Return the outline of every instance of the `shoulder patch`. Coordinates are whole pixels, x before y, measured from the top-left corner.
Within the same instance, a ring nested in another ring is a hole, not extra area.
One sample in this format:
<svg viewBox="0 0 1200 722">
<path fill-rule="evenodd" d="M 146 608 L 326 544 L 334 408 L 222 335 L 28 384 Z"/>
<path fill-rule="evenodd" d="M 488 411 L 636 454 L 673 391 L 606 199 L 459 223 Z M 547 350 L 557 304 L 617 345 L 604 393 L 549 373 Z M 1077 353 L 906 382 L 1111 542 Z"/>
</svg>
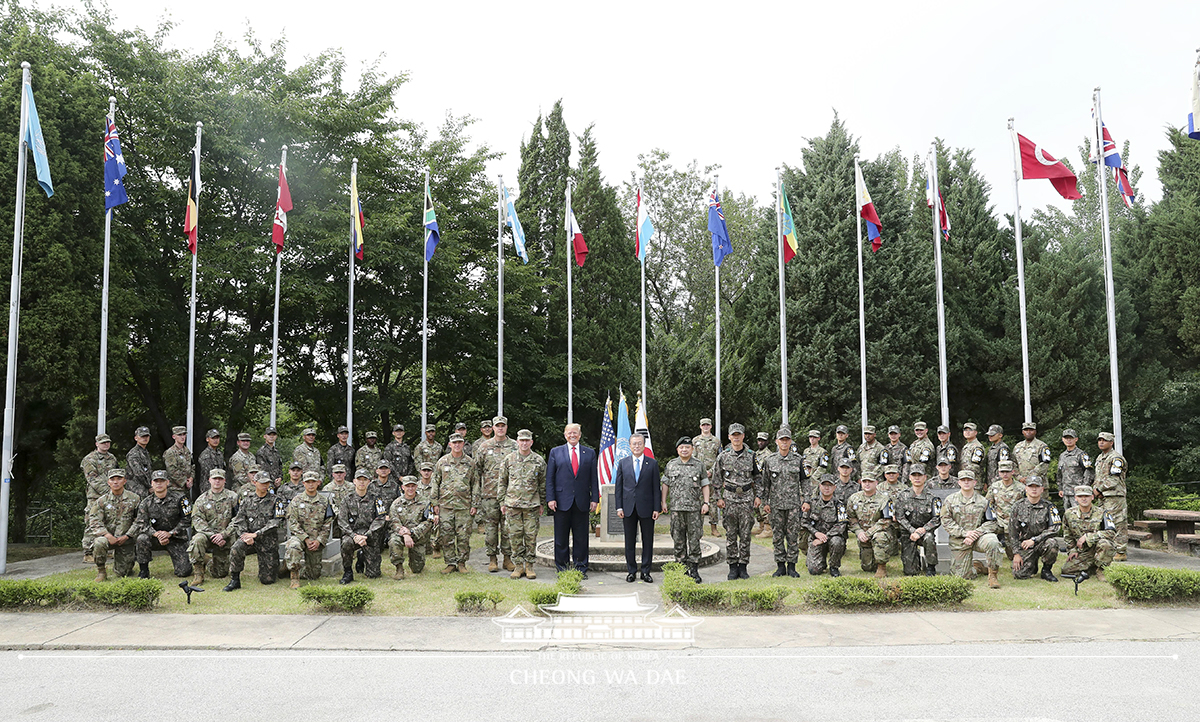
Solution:
<svg viewBox="0 0 1200 722">
<path fill-rule="evenodd" d="M 1044 447 L 1039 457 L 1041 462 L 1049 463 L 1051 460 L 1051 452 L 1049 447 Z"/>
<path fill-rule="evenodd" d="M 942 507 L 942 501 L 939 497 L 934 497 L 933 502 L 933 511 L 934 515 L 940 515 Z"/>
<path fill-rule="evenodd" d="M 1057 524 L 1061 523 L 1061 516 L 1059 511 L 1057 507 L 1051 504 L 1050 513 L 1050 520 L 1052 524 Z"/>
<path fill-rule="evenodd" d="M 1124 470 L 1124 460 L 1117 456 L 1111 463 L 1109 469 L 1109 475 L 1120 475 Z"/>
</svg>

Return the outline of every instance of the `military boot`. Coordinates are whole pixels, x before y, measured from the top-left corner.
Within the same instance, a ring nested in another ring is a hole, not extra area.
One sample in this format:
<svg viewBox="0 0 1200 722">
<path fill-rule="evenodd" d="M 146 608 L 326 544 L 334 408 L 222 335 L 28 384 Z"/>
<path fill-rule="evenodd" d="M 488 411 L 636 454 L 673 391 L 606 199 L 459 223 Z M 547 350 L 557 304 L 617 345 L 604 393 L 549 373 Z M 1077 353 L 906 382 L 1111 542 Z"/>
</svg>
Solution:
<svg viewBox="0 0 1200 722">
<path fill-rule="evenodd" d="M 224 588 L 225 593 L 235 591 L 241 588 L 240 579 L 240 572 L 231 572 L 231 580 Z"/>
<path fill-rule="evenodd" d="M 467 573 L 469 570 L 465 562 L 458 563 L 456 568 L 459 573 Z"/>
<path fill-rule="evenodd" d="M 1107 582 L 1102 568 L 1096 568 L 1095 572 L 1091 576 L 1098 581 L 1103 582 Z"/>
<path fill-rule="evenodd" d="M 97 575 L 94 581 L 97 582 L 102 582 L 107 581 L 107 575 L 106 566 L 103 564 L 97 564 L 96 567 L 97 571 Z"/>
<path fill-rule="evenodd" d="M 510 574 L 510 579 L 517 579 L 521 578 L 524 574 L 524 565 L 518 567 L 514 567 Z"/>
<path fill-rule="evenodd" d="M 300 588 L 299 577 L 299 569 L 291 569 L 290 572 L 290 584 L 289 588 L 295 590 Z"/>
<path fill-rule="evenodd" d="M 503 557 L 503 569 L 510 572 L 515 571 L 516 568 L 509 554 L 505 554 Z"/>
<path fill-rule="evenodd" d="M 344 585 L 348 584 L 354 581 L 354 573 L 352 569 L 346 569 L 344 573 L 339 582 L 339 584 Z"/>
<path fill-rule="evenodd" d="M 840 569 L 837 567 L 830 567 L 829 573 L 832 578 L 837 578 L 841 576 Z"/>
<path fill-rule="evenodd" d="M 499 571 L 499 567 L 497 561 L 497 555 L 489 555 L 488 558 L 489 559 L 488 570 L 491 574 Z"/>
<path fill-rule="evenodd" d="M 762 529 L 762 522 L 756 521 L 753 526 L 751 532 L 752 535 L 757 535 Z"/>
<path fill-rule="evenodd" d="M 443 574 L 448 574 L 452 573 L 456 571 L 456 567 L 452 564 L 448 564 L 441 572 Z"/>
<path fill-rule="evenodd" d="M 405 573 L 402 565 L 396 565 L 394 573 L 391 577 L 395 580 L 401 580 L 405 578 Z"/>
<path fill-rule="evenodd" d="M 739 564 L 739 579 L 748 579 L 750 578 L 748 573 L 746 564 Z"/>
<path fill-rule="evenodd" d="M 739 572 L 738 565 L 734 563 L 729 563 L 729 572 L 727 576 L 727 580 L 735 580 L 739 578 Z"/>
<path fill-rule="evenodd" d="M 874 576 L 876 578 L 885 578 L 887 575 L 886 564 L 880 563 L 876 565 L 876 570 Z"/>
<path fill-rule="evenodd" d="M 982 574 L 989 573 L 989 570 L 985 563 L 979 560 L 974 560 L 972 564 L 974 571 L 978 574 Z"/>
<path fill-rule="evenodd" d="M 90 550 L 84 552 L 83 560 L 84 564 L 95 564 L 93 554 Z"/>
<path fill-rule="evenodd" d="M 993 569 L 988 569 L 988 587 L 994 589 L 1000 588 L 997 574 L 997 570 Z"/>
<path fill-rule="evenodd" d="M 1118 553 L 1114 555 L 1113 560 L 1115 562 L 1123 562 L 1127 561 L 1127 553 Z"/>
<path fill-rule="evenodd" d="M 143 579 L 150 579 L 149 563 L 139 563 L 139 571 L 138 578 Z"/>
<path fill-rule="evenodd" d="M 761 531 L 756 537 L 764 539 L 771 538 L 773 535 L 772 525 L 768 522 L 764 522 Z"/>
<path fill-rule="evenodd" d="M 800 574 L 797 572 L 795 563 L 787 563 L 787 576 L 794 578 L 799 578 Z"/>
<path fill-rule="evenodd" d="M 710 524 L 710 530 L 711 535 L 718 538 L 722 536 L 722 534 L 719 530 L 716 524 Z"/>
<path fill-rule="evenodd" d="M 698 571 L 698 564 L 691 564 L 690 567 L 691 576 L 697 584 L 703 583 Z"/>
<path fill-rule="evenodd" d="M 442 556 L 442 552 L 440 548 L 435 548 L 432 554 L 432 558 L 441 558 Z"/>
<path fill-rule="evenodd" d="M 205 581 L 205 575 L 203 567 L 199 565 L 196 565 L 193 578 L 190 584 L 194 587 L 200 587 Z"/>
<path fill-rule="evenodd" d="M 1049 582 L 1059 582 L 1058 578 L 1053 574 L 1051 565 L 1047 564 L 1044 564 L 1040 577 Z"/>
<path fill-rule="evenodd" d="M 784 577 L 787 573 L 786 564 L 782 562 L 777 562 L 777 569 L 772 575 L 772 577 Z"/>
<path fill-rule="evenodd" d="M 365 554 L 363 550 L 359 550 L 357 554 L 357 560 L 354 566 L 354 570 L 362 574 L 365 570 Z"/>
</svg>

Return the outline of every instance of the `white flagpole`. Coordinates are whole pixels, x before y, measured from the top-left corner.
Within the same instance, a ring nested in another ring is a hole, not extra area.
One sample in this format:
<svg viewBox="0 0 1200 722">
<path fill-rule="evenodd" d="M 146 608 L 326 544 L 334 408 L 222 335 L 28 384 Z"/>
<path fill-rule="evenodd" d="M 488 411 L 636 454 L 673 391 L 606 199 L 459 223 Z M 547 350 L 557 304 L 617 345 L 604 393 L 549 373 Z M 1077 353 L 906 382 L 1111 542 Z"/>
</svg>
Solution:
<svg viewBox="0 0 1200 722">
<path fill-rule="evenodd" d="M 101 317 L 100 340 L 99 391 L 97 423 L 97 434 L 103 434 L 106 430 L 107 361 L 107 339 L 109 295 L 110 261 L 112 209 L 106 209 L 105 226 Z M 108 117 L 115 122 L 115 97 L 110 96 Z"/>
<path fill-rule="evenodd" d="M 427 420 L 427 352 L 428 330 L 428 256 L 424 246 L 428 243 L 429 230 L 424 230 L 422 235 L 424 240 L 421 251 L 423 258 L 423 297 L 422 340 L 421 409 L 421 422 L 420 437 L 423 441 Z M 430 172 L 428 166 L 424 171 L 424 193 L 428 192 Z M 422 209 L 424 210 L 426 198 L 423 194 L 421 201 Z"/>
<path fill-rule="evenodd" d="M 275 266 L 276 274 L 274 309 L 273 336 L 271 387 L 271 401 L 269 426 L 275 427 L 277 415 L 277 370 L 279 335 L 280 282 L 281 278 L 281 251 L 276 248 L 276 262 Z M 286 172 L 287 145 L 282 145 L 280 167 L 285 174 Z"/>
<path fill-rule="evenodd" d="M 30 82 L 30 63 L 22 62 L 22 78 L 20 107 L 16 199 L 14 218 L 13 253 L 13 262 L 10 286 L 10 304 L 8 336 L 6 389 L 2 447 L 0 459 L 3 469 L 3 482 L 0 486 L 0 575 L 6 572 L 9 502 L 14 451 L 14 433 L 17 353 L 18 349 L 19 313 L 26 176 L 26 128 L 29 122 L 26 87 Z"/>
<path fill-rule="evenodd" d="M 783 191 L 781 169 L 777 166 L 777 231 L 778 253 L 779 291 L 780 354 L 781 372 L 782 424 L 787 427 L 789 414 L 788 399 L 787 356 L 784 264 L 783 229 Z"/>
<path fill-rule="evenodd" d="M 189 451 L 194 450 L 194 423 L 195 365 L 196 303 L 196 295 L 198 256 L 198 239 L 192 257 L 190 311 L 189 351 L 187 405 L 186 419 L 187 437 L 187 444 Z M 198 237 L 199 201 L 202 185 L 200 180 L 199 165 L 203 123 L 197 120 L 196 127 L 196 144 L 194 150 L 193 167 L 193 174 L 196 180 L 195 194 L 197 211 L 196 225 Z"/>
<path fill-rule="evenodd" d="M 1022 353 L 1024 407 L 1024 421 L 1032 422 L 1028 342 L 1022 237 L 1022 229 L 1018 188 L 1021 177 L 1020 152 L 1019 144 L 1014 127 L 1014 119 L 1009 117 L 1008 124 L 1014 147 L 1014 169 L 1015 237 L 1018 278 L 1018 288 Z"/>
<path fill-rule="evenodd" d="M 355 255 L 356 251 L 354 239 L 358 228 L 357 221 L 359 209 L 352 206 L 351 211 L 351 223 L 352 231 L 350 236 L 349 253 L 348 332 L 347 371 L 347 392 L 346 425 L 350 432 L 350 438 L 353 439 L 353 404 L 354 332 L 354 285 Z M 357 158 L 352 158 L 351 183 L 356 190 Z"/>
<path fill-rule="evenodd" d="M 640 261 L 641 325 L 641 398 L 646 400 L 647 382 L 646 351 L 646 286 L 645 261 L 648 257 L 649 249 L 646 248 Z M 638 234 L 639 246 L 639 251 L 643 250 L 641 244 L 647 242 L 640 238 L 641 227 L 637 227 L 634 231 Z M 635 226 L 638 222 L 635 209 Z"/>
<path fill-rule="evenodd" d="M 573 212 L 571 206 L 571 182 L 569 178 L 566 185 L 566 200 L 567 216 L 566 220 L 567 248 L 567 309 L 568 313 L 567 326 L 567 424 L 573 423 L 573 296 L 572 266 L 574 262 L 574 252 L 573 237 L 570 219 Z M 643 300 L 644 298 L 644 284 L 643 286 Z"/>
<path fill-rule="evenodd" d="M 1110 362 L 1110 380 L 1111 386 L 1114 445 L 1118 454 L 1123 454 L 1122 437 L 1122 429 L 1116 337 L 1115 298 L 1110 220 L 1108 209 L 1108 198 L 1104 157 L 1100 88 L 1096 87 L 1094 93 L 1096 154 L 1097 158 L 1097 176 L 1100 193 L 1101 222 L 1104 258 L 1106 305 Z"/>
<path fill-rule="evenodd" d="M 715 293 L 714 297 L 715 317 L 715 418 L 718 442 L 722 437 L 723 430 L 721 416 L 721 354 L 720 271 L 720 266 L 714 263 L 715 273 Z M 714 193 L 719 201 L 719 175 L 714 175 Z"/>
<path fill-rule="evenodd" d="M 950 422 L 948 404 L 948 376 L 942 258 L 942 238 L 940 212 L 942 202 L 941 198 L 937 164 L 937 147 L 936 142 L 931 143 L 930 162 L 930 175 L 931 195 L 933 202 L 932 216 L 934 240 L 938 337 L 939 367 L 941 402 L 941 424 L 949 428 Z"/>
<path fill-rule="evenodd" d="M 498 196 L 498 221 L 497 244 L 498 282 L 497 298 L 498 302 L 497 340 L 498 345 L 497 360 L 497 416 L 503 416 L 503 391 L 504 373 L 503 369 L 504 351 L 504 294 L 503 271 L 504 264 L 503 253 L 503 228 L 505 211 L 502 175 L 499 175 Z"/>
<path fill-rule="evenodd" d="M 864 285 L 861 198 L 859 199 L 857 179 L 860 173 L 859 168 L 859 158 L 856 153 L 854 161 L 855 171 L 854 211 L 856 219 L 858 259 L 860 349 L 861 427 L 866 428 L 868 419 L 867 404 L 866 342 L 865 333 L 865 298 Z"/>
</svg>

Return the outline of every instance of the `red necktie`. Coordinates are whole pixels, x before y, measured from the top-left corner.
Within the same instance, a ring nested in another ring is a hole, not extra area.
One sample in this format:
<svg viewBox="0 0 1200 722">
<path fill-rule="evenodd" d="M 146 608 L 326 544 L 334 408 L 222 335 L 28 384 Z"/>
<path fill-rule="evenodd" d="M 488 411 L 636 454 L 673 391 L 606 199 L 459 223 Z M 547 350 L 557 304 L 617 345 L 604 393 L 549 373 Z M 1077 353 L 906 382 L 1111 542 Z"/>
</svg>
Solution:
<svg viewBox="0 0 1200 722">
<path fill-rule="evenodd" d="M 571 457 L 573 472 L 577 476 L 579 469 L 579 463 L 577 451 L 577 447 L 571 446 Z"/>
</svg>

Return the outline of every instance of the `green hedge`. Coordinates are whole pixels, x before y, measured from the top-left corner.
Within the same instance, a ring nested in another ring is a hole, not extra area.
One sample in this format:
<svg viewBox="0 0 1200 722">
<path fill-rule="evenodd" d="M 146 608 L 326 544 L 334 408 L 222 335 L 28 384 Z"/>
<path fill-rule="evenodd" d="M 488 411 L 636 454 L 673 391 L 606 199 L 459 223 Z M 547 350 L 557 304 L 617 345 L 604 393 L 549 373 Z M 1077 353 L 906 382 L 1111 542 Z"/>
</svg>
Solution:
<svg viewBox="0 0 1200 722">
<path fill-rule="evenodd" d="M 372 590 L 364 586 L 358 585 L 338 586 L 318 585 L 310 585 L 302 587 L 299 591 L 301 598 L 315 604 L 325 610 L 355 612 L 361 611 L 374 600 L 374 594 Z"/>
<path fill-rule="evenodd" d="M 1194 600 L 1200 598 L 1200 571 L 1185 569 L 1171 569 L 1122 565 L 1118 566 L 1114 565 L 1106 569 L 1105 574 L 1107 579 L 1122 597 L 1129 600 L 1146 601 L 1173 600 Z"/>
<path fill-rule="evenodd" d="M 555 584 L 548 586 L 541 585 L 530 590 L 528 596 L 531 603 L 535 605 L 553 604 L 557 601 L 559 594 L 577 594 L 582 588 L 582 573 L 576 570 L 566 570 L 558 574 Z"/>
<path fill-rule="evenodd" d="M 504 595 L 496 591 L 485 592 L 479 591 L 461 591 L 455 593 L 455 599 L 458 611 L 462 613 L 476 613 L 485 611 L 489 602 L 493 611 L 499 603 L 505 599 Z"/>
<path fill-rule="evenodd" d="M 694 580 L 687 576 L 682 565 L 675 563 L 669 563 L 663 566 L 664 578 L 662 589 L 663 596 L 670 601 L 688 608 L 724 609 L 749 612 L 766 612 L 780 609 L 785 599 L 793 589 L 782 585 L 774 585 L 763 588 L 742 589 L 734 587 L 696 584 Z"/>
<path fill-rule="evenodd" d="M 959 577 L 942 575 L 934 577 L 904 577 L 894 581 L 880 581 L 857 577 L 846 577 L 823 579 L 805 593 L 804 598 L 807 603 L 819 606 L 835 607 L 890 606 L 943 606 L 961 603 L 971 596 L 975 587 L 973 583 Z"/>
<path fill-rule="evenodd" d="M 163 583 L 155 579 L 122 578 L 111 582 L 100 582 L 84 581 L 72 582 L 37 580 L 0 581 L 0 608 L 47 608 L 70 605 L 131 610 L 146 610 L 152 608 L 158 601 L 164 589 Z"/>
</svg>

